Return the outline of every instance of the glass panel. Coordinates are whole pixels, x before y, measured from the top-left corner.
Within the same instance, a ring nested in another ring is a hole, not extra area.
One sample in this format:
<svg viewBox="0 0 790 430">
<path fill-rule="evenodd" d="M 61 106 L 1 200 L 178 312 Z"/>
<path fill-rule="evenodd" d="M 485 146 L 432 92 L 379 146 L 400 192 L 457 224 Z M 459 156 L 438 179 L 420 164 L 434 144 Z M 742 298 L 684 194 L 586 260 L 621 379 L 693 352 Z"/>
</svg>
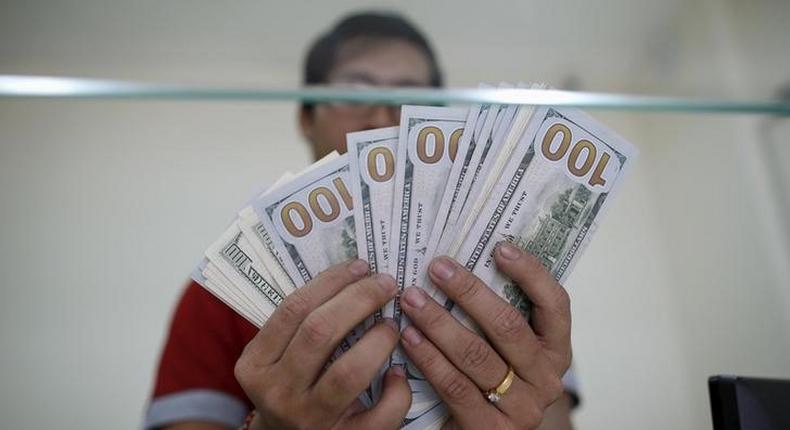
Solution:
<svg viewBox="0 0 790 430">
<path fill-rule="evenodd" d="M 485 89 L 471 88 L 451 89 L 389 88 L 347 89 L 324 86 L 310 86 L 299 89 L 207 88 L 134 82 L 55 77 L 0 75 L 0 97 L 15 98 L 90 99 L 136 99 L 235 101 L 240 100 L 264 102 L 298 101 L 308 103 L 329 103 L 336 102 L 369 103 L 393 105 L 412 104 L 464 104 L 481 103 L 562 106 L 611 110 L 698 112 L 790 114 L 790 100 L 713 100 L 584 92 L 517 88 L 501 89 Z"/>
</svg>

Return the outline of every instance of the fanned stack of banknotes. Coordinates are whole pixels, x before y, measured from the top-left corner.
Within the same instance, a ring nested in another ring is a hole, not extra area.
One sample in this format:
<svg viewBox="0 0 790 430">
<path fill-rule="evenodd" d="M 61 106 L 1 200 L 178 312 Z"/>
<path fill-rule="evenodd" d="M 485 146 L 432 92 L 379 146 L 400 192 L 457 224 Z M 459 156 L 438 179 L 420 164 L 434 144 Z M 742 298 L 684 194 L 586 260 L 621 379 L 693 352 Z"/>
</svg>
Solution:
<svg viewBox="0 0 790 430">
<path fill-rule="evenodd" d="M 491 252 L 498 243 L 506 240 L 536 255 L 560 282 L 565 280 L 595 231 L 601 217 L 637 155 L 635 147 L 577 109 L 565 108 L 481 104 L 468 107 L 402 106 L 400 126 L 348 133 L 346 155 L 330 154 L 298 174 L 286 173 L 269 189 L 253 198 L 216 242 L 206 251 L 205 258 L 193 274 L 194 279 L 256 326 L 262 326 L 284 298 L 330 266 L 357 257 L 368 261 L 371 273 L 391 273 L 400 288 L 420 286 L 470 328 L 475 325 L 434 287 L 427 276 L 427 267 L 434 256 L 451 255 L 507 301 L 527 315 L 531 305 L 518 286 L 496 269 Z M 418 370 L 410 364 L 402 352 L 394 352 L 388 365 L 404 365 L 414 397 L 403 427 L 407 428 L 438 428 L 448 416 L 444 406 Z M 403 327 L 407 323 L 397 299 L 373 315 L 342 342 L 333 358 L 349 348 L 367 328 L 382 318 L 392 318 Z M 360 398 L 367 406 L 376 402 L 382 381 L 378 378 Z"/>
</svg>

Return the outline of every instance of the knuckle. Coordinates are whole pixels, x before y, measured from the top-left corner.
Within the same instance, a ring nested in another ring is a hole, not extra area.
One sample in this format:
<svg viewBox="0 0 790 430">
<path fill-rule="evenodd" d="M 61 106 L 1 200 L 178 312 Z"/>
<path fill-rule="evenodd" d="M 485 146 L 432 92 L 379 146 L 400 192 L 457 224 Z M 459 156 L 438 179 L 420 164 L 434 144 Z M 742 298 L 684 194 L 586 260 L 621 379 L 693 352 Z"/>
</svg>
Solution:
<svg viewBox="0 0 790 430">
<path fill-rule="evenodd" d="M 547 400 L 546 404 L 547 406 L 555 402 L 561 396 L 564 391 L 564 387 L 560 378 L 558 377 L 550 377 L 545 383 L 543 389 L 545 393 Z"/>
<path fill-rule="evenodd" d="M 374 327 L 375 331 L 371 330 L 375 336 L 382 336 L 386 339 L 388 344 L 393 346 L 397 344 L 400 338 L 400 333 L 398 329 L 389 325 L 384 323 L 381 323 Z"/>
<path fill-rule="evenodd" d="M 555 322 L 563 325 L 570 329 L 571 320 L 570 303 L 570 299 L 569 295 L 565 289 L 558 284 L 553 287 L 553 294 L 549 300 L 548 305 L 546 308 Z"/>
<path fill-rule="evenodd" d="M 297 289 L 295 292 L 285 299 L 278 309 L 280 310 L 286 320 L 292 322 L 301 321 L 308 313 L 310 309 L 310 305 L 309 301 L 303 292 Z"/>
<path fill-rule="evenodd" d="M 270 416 L 274 417 L 277 424 L 277 428 L 285 428 L 295 430 L 299 430 L 311 428 L 307 424 L 303 414 L 299 414 L 296 410 L 290 408 L 286 409 L 276 409 L 278 410 L 264 409 Z"/>
<path fill-rule="evenodd" d="M 327 269 L 320 273 L 315 278 L 311 283 L 315 282 L 317 284 L 338 284 L 344 281 L 346 277 L 344 276 L 343 269 L 338 267 L 331 267 Z"/>
<path fill-rule="evenodd" d="M 558 284 L 556 287 L 556 296 L 555 301 L 557 309 L 562 313 L 569 313 L 571 300 L 569 294 L 565 288 Z"/>
<path fill-rule="evenodd" d="M 493 430 L 512 430 L 517 428 L 511 420 L 506 418 L 501 418 L 498 414 L 497 418 L 493 419 L 490 428 Z M 531 427 L 526 427 L 529 428 Z"/>
<path fill-rule="evenodd" d="M 332 321 L 321 312 L 313 312 L 304 320 L 301 329 L 306 341 L 310 344 L 317 346 L 322 346 L 331 341 L 334 336 L 336 329 Z"/>
<path fill-rule="evenodd" d="M 542 417 L 539 419 L 530 415 L 525 417 L 522 421 L 523 426 L 518 427 L 525 430 L 531 430 L 539 428 L 542 422 Z"/>
<path fill-rule="evenodd" d="M 465 404 L 470 400 L 472 395 L 477 395 L 476 391 L 474 388 L 464 377 L 457 373 L 453 372 L 445 377 L 441 384 L 441 390 L 448 402 L 459 404 Z"/>
<path fill-rule="evenodd" d="M 305 409 L 303 399 L 296 398 L 292 389 L 286 384 L 279 384 L 268 384 L 254 403 L 255 409 L 259 411 L 261 415 L 267 417 L 274 422 L 277 428 L 299 429 L 312 428 L 305 425 L 305 414 L 299 412 Z"/>
<path fill-rule="evenodd" d="M 456 290 L 455 301 L 461 305 L 467 304 L 474 300 L 480 290 L 477 278 L 471 273 L 467 271 L 463 271 L 463 274 L 460 278 Z"/>
<path fill-rule="evenodd" d="M 429 353 L 423 355 L 418 358 L 421 364 L 421 368 L 424 374 L 433 374 L 437 373 L 441 364 L 438 354 L 433 353 Z"/>
<path fill-rule="evenodd" d="M 491 349 L 488 344 L 479 337 L 476 337 L 467 344 L 463 351 L 463 357 L 462 362 L 465 369 L 474 370 L 480 369 L 486 366 L 491 356 Z"/>
<path fill-rule="evenodd" d="M 242 355 L 236 362 L 234 366 L 234 375 L 236 379 L 243 388 L 248 388 L 250 384 L 250 377 L 252 370 L 251 362 L 246 354 L 242 354 Z"/>
<path fill-rule="evenodd" d="M 365 304 L 376 307 L 385 301 L 383 293 L 385 291 L 377 285 L 378 281 L 377 277 L 370 277 L 354 284 L 354 296 L 356 297 Z M 375 276 L 381 276 L 380 274 Z"/>
<path fill-rule="evenodd" d="M 346 264 L 340 263 L 321 272 L 311 283 L 315 282 L 318 284 L 331 284 L 335 285 L 347 283 L 351 277 L 351 273 Z"/>
<path fill-rule="evenodd" d="M 426 331 L 430 331 L 442 326 L 444 324 L 445 324 L 449 315 L 444 309 L 427 309 L 424 321 Z"/>
<path fill-rule="evenodd" d="M 352 390 L 360 373 L 351 368 L 341 360 L 334 363 L 324 376 L 326 389 L 322 394 L 322 398 L 326 401 L 331 402 L 332 399 L 336 397 L 337 393 L 344 393 Z"/>
<path fill-rule="evenodd" d="M 291 427 L 295 430 L 310 430 L 326 428 L 331 428 L 324 420 L 323 416 L 320 418 L 315 418 L 307 420 L 303 422 L 296 423 Z"/>
<path fill-rule="evenodd" d="M 524 427 L 529 429 L 533 429 L 538 427 L 542 423 L 544 416 L 544 410 L 537 405 L 534 402 L 524 408 L 525 414 L 523 418 Z"/>
<path fill-rule="evenodd" d="M 559 375 L 564 375 L 572 365 L 572 360 L 573 356 L 572 349 L 568 347 L 567 351 L 561 352 L 557 352 L 547 351 L 547 355 L 555 369 L 559 372 Z"/>
<path fill-rule="evenodd" d="M 527 326 L 527 322 L 526 320 L 517 309 L 509 305 L 504 305 L 494 319 L 493 326 L 495 335 L 500 339 L 506 342 L 513 342 L 519 340 L 522 336 Z"/>
<path fill-rule="evenodd" d="M 262 404 L 258 406 L 263 408 L 273 414 L 285 416 L 286 417 L 290 415 L 283 410 L 285 405 L 290 405 L 290 391 L 282 384 L 268 384 L 262 394 Z"/>
</svg>

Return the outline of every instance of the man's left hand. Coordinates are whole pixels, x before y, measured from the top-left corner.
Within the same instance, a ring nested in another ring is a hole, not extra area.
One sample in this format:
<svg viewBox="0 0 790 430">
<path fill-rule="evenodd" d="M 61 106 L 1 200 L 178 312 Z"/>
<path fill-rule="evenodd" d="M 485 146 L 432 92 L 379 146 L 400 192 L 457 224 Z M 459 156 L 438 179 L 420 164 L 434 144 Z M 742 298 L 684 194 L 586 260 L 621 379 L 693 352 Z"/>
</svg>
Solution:
<svg viewBox="0 0 790 430">
<path fill-rule="evenodd" d="M 545 409 L 558 399 L 563 392 L 561 378 L 571 363 L 570 329 L 571 325 L 569 296 L 565 290 L 545 269 L 536 258 L 509 244 L 497 246 L 494 255 L 498 268 L 516 282 L 534 304 L 531 313 L 532 325 L 512 306 L 499 297 L 483 282 L 452 259 L 441 256 L 432 262 L 429 271 L 432 282 L 472 318 L 485 334 L 485 338 L 465 327 L 420 288 L 408 288 L 401 301 L 403 309 L 414 324 L 403 331 L 402 343 L 406 352 L 448 407 L 452 418 L 445 427 L 470 429 L 489 428 L 535 428 L 540 425 Z M 506 393 L 494 404 L 483 394 L 503 382 L 511 367 L 514 373 L 512 383 Z"/>
</svg>

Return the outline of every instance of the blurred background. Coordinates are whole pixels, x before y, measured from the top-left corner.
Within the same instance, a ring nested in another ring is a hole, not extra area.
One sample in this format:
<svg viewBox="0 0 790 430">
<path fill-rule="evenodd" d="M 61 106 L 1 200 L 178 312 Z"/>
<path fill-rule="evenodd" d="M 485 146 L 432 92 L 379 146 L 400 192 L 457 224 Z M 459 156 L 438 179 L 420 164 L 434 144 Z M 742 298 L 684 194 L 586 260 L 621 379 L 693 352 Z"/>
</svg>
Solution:
<svg viewBox="0 0 790 430">
<path fill-rule="evenodd" d="M 193 266 L 256 187 L 311 163 L 309 149 L 296 130 L 296 103 L 177 101 L 0 100 L 0 421 L 3 428 L 139 428 L 172 307 Z M 346 13 L 363 9 L 396 10 L 413 20 L 431 38 L 451 87 L 475 86 L 480 81 L 543 81 L 567 89 L 699 97 L 769 99 L 790 82 L 790 2 L 779 0 L 608 0 L 592 2 L 485 1 L 479 2 L 150 1 L 3 1 L 0 5 L 0 74 L 58 75 L 197 84 L 287 88 L 299 85 L 304 50 L 316 35 Z M 595 111 L 591 113 L 636 145 L 642 156 L 567 285 L 573 300 L 574 350 L 583 403 L 574 416 L 578 429 L 710 429 L 707 377 L 719 373 L 790 378 L 790 119 L 756 115 Z"/>
</svg>

